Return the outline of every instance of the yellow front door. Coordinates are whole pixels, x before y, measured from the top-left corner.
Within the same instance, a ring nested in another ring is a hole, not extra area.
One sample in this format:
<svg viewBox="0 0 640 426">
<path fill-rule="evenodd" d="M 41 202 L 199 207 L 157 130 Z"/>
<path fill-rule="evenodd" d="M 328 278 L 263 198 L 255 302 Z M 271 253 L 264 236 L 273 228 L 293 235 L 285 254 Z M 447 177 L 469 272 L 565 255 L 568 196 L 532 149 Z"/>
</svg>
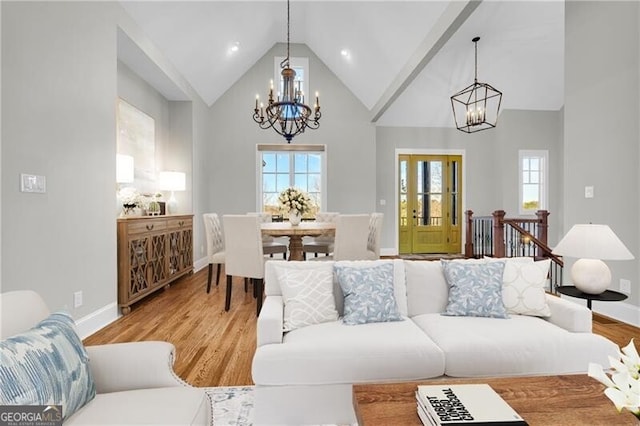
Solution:
<svg viewBox="0 0 640 426">
<path fill-rule="evenodd" d="M 400 185 L 399 213 L 400 219 L 399 230 L 400 254 L 416 253 L 461 253 L 461 156 L 431 155 L 402 155 L 399 159 Z"/>
</svg>

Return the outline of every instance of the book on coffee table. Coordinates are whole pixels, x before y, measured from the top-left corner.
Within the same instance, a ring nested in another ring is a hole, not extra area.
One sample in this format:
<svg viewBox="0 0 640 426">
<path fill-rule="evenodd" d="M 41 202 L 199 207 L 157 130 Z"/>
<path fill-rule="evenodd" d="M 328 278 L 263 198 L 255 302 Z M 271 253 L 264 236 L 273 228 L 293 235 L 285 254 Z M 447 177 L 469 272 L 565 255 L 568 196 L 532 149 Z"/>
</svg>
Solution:
<svg viewBox="0 0 640 426">
<path fill-rule="evenodd" d="M 496 392 L 488 384 L 473 384 L 451 385 L 429 385 L 419 386 L 416 393 L 418 414 L 423 424 L 431 426 L 486 425 L 497 425 L 514 426 L 527 425 L 526 421 Z"/>
</svg>

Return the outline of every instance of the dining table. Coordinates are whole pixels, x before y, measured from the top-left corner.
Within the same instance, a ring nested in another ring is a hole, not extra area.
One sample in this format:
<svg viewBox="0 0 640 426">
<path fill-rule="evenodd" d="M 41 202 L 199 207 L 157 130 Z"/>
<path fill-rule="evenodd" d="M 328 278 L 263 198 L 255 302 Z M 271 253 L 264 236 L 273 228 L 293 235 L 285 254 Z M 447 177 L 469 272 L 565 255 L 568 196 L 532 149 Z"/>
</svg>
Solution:
<svg viewBox="0 0 640 426">
<path fill-rule="evenodd" d="M 267 235 L 275 237 L 289 237 L 289 260 L 294 261 L 299 261 L 304 260 L 302 238 L 305 236 L 335 235 L 336 223 L 328 222 L 303 221 L 297 225 L 293 225 L 287 221 L 281 222 L 269 222 L 261 224 L 261 229 L 262 235 Z"/>
</svg>

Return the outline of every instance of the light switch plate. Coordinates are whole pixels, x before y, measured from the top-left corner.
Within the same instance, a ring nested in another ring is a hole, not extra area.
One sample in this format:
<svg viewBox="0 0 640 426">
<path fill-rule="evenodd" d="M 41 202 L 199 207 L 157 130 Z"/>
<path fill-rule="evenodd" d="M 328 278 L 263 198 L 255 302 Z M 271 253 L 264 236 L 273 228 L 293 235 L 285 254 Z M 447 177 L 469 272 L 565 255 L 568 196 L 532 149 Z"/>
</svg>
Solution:
<svg viewBox="0 0 640 426">
<path fill-rule="evenodd" d="M 592 186 L 585 186 L 585 198 L 594 198 L 594 187 Z"/>
<path fill-rule="evenodd" d="M 20 174 L 20 188 L 21 192 L 42 193 L 46 193 L 46 180 L 45 176 L 28 174 Z"/>
</svg>

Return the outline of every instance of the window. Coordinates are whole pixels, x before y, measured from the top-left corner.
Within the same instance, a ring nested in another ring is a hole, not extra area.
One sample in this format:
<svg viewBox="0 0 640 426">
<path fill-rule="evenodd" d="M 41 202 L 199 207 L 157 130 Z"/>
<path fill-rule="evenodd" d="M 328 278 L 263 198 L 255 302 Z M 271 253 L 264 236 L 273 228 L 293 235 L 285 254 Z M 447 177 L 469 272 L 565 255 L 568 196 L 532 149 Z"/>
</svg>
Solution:
<svg viewBox="0 0 640 426">
<path fill-rule="evenodd" d="M 548 151 L 544 150 L 521 150 L 519 153 L 519 166 L 520 170 L 519 191 L 519 214 L 533 214 L 538 210 L 547 209 L 548 177 L 547 171 L 548 157 Z"/>
<path fill-rule="evenodd" d="M 278 199 L 279 193 L 289 187 L 295 187 L 308 193 L 315 207 L 304 217 L 314 217 L 316 213 L 326 208 L 326 178 L 325 145 L 258 145 L 258 197 L 257 203 L 259 211 L 275 214 L 289 214 L 281 211 Z"/>
<path fill-rule="evenodd" d="M 296 90 L 301 90 L 305 98 L 308 96 L 309 90 L 309 60 L 305 57 L 290 57 L 289 63 L 291 68 L 296 72 L 294 83 Z M 277 92 L 278 97 L 283 93 L 283 80 L 281 74 L 282 69 L 280 64 L 286 57 L 274 57 L 274 82 L 276 82 Z"/>
</svg>

